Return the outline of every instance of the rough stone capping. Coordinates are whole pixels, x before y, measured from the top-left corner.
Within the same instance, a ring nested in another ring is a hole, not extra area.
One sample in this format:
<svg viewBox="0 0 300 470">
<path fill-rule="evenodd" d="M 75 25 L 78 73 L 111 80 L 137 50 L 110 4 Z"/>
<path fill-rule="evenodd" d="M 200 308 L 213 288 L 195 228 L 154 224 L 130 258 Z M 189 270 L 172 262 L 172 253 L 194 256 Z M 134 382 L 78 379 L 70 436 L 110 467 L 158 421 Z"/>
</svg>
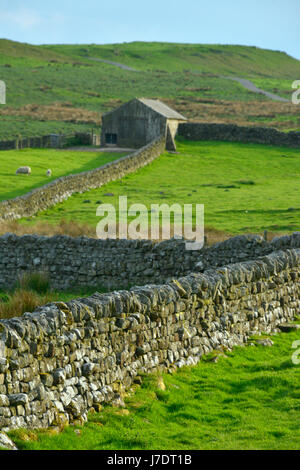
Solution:
<svg viewBox="0 0 300 470">
<path fill-rule="evenodd" d="M 259 143 L 271 145 L 292 147 L 293 148 L 300 148 L 300 132 L 281 132 L 274 128 L 254 126 L 240 126 L 233 124 L 205 123 L 198 122 L 189 122 L 185 123 L 180 123 L 178 127 L 178 135 L 183 137 L 188 140 L 197 141 L 208 140 L 253 143 Z"/>
<path fill-rule="evenodd" d="M 91 296 L 66 302 L 52 302 L 37 309 L 32 313 L 25 313 L 20 317 L 0 321 L 0 428 L 4 431 L 15 428 L 44 428 L 85 421 L 89 410 L 96 409 L 104 402 L 122 403 L 124 391 L 131 385 L 138 374 L 164 370 L 172 371 L 181 366 L 196 364 L 203 355 L 211 351 L 245 344 L 253 333 L 278 331 L 278 326 L 294 319 L 300 308 L 300 248 L 286 248 L 252 260 L 208 269 L 201 273 L 191 273 L 163 284 L 151 284 L 103 294 L 95 293 Z"/>
<path fill-rule="evenodd" d="M 29 217 L 56 204 L 65 200 L 75 193 L 79 193 L 98 188 L 107 183 L 121 178 L 125 175 L 135 171 L 151 162 L 161 154 L 165 149 L 165 136 L 161 136 L 145 146 L 130 154 L 108 163 L 98 168 L 76 174 L 71 174 L 57 179 L 41 187 L 35 189 L 24 195 L 15 198 L 0 202 L 0 220 L 15 220 L 24 217 Z"/>
</svg>

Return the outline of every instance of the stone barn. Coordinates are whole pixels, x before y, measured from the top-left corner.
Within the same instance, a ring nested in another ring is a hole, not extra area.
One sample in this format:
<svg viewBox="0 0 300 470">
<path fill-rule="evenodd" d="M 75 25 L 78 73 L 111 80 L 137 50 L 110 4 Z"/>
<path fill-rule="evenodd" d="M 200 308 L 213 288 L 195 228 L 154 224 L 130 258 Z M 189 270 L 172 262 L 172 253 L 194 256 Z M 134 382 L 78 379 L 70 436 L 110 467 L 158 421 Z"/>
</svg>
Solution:
<svg viewBox="0 0 300 470">
<path fill-rule="evenodd" d="M 107 113 L 102 116 L 102 123 L 101 146 L 117 146 L 123 148 L 139 148 L 146 145 L 162 134 L 166 134 L 166 146 L 167 150 L 176 151 L 175 141 L 175 137 L 179 123 L 187 121 L 185 117 L 158 100 L 140 98 L 136 98 Z"/>
</svg>

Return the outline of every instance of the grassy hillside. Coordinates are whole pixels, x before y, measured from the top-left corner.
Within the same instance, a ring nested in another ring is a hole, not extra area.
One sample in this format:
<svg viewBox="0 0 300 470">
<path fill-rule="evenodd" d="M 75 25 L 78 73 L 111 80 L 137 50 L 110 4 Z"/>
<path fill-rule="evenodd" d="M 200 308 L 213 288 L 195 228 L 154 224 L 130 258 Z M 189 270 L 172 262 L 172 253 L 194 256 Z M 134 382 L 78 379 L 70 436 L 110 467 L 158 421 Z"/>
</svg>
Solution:
<svg viewBox="0 0 300 470">
<path fill-rule="evenodd" d="M 31 61 L 39 61 L 60 60 L 66 60 L 65 56 L 62 56 L 58 53 L 54 51 L 46 50 L 37 46 L 5 39 L 0 39 L 0 55 L 2 59 L 12 59 L 16 61 L 25 59 Z"/>
<path fill-rule="evenodd" d="M 264 124 L 286 130 L 300 128 L 300 107 L 287 103 L 279 103 L 247 90 L 238 83 L 221 76 L 239 76 L 259 81 L 259 87 L 276 88 L 283 97 L 288 98 L 292 94 L 291 83 L 300 76 L 300 62 L 282 52 L 242 46 L 201 45 L 135 42 L 127 44 L 101 45 L 51 45 L 36 46 L 0 39 L 0 79 L 7 83 L 7 105 L 0 105 L 0 139 L 7 139 L 18 135 L 31 136 L 43 133 L 98 129 L 101 123 L 101 114 L 137 96 L 161 99 L 192 120 L 223 122 L 232 122 L 242 124 Z M 108 60 L 133 67 L 136 71 L 125 70 L 115 66 L 92 59 Z"/>
<path fill-rule="evenodd" d="M 247 77 L 272 77 L 293 79 L 300 73 L 300 66 L 299 61 L 280 51 L 275 51 L 254 47 L 234 45 L 177 44 L 173 43 L 149 42 L 134 42 L 130 43 L 101 45 L 58 45 L 40 46 L 43 51 L 46 47 L 49 51 L 61 54 L 63 53 L 68 57 L 78 57 L 85 59 L 89 57 L 105 59 L 127 65 L 139 70 L 163 70 L 168 72 L 183 71 L 188 70 L 211 74 L 223 74 L 236 75 Z"/>
<path fill-rule="evenodd" d="M 266 145 L 213 142 L 190 142 L 180 141 L 177 145 L 178 154 L 165 153 L 150 164 L 134 173 L 126 176 L 121 180 L 109 183 L 98 189 L 74 195 L 66 201 L 40 214 L 26 223 L 46 222 L 52 224 L 59 224 L 61 220 L 74 221 L 95 227 L 100 219 L 96 215 L 96 210 L 100 200 L 104 203 L 112 203 L 118 211 L 119 196 L 128 196 L 128 207 L 135 202 L 145 204 L 150 212 L 151 204 L 205 204 L 205 227 L 232 233 L 256 232 L 260 233 L 266 230 L 278 232 L 292 232 L 300 229 L 299 220 L 300 207 L 298 182 L 300 174 L 300 149 L 278 148 Z M 113 196 L 106 196 L 110 192 Z"/>
</svg>

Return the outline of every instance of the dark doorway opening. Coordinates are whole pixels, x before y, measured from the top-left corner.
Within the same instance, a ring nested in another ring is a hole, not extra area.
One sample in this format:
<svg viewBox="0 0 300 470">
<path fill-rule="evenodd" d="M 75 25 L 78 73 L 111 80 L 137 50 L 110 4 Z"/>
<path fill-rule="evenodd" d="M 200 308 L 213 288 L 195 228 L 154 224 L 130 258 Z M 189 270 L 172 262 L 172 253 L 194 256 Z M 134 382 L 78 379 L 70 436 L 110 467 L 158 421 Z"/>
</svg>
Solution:
<svg viewBox="0 0 300 470">
<path fill-rule="evenodd" d="M 117 144 L 117 134 L 113 133 L 106 133 L 105 136 L 105 140 L 106 144 Z"/>
</svg>

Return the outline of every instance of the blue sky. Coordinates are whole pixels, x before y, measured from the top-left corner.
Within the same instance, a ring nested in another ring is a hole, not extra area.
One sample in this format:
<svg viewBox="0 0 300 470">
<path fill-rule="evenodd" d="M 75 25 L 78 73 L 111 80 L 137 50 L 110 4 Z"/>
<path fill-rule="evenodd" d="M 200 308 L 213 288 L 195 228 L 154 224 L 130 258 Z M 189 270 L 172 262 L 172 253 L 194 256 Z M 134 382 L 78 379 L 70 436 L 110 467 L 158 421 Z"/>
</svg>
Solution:
<svg viewBox="0 0 300 470">
<path fill-rule="evenodd" d="M 258 47 L 284 51 L 300 60 L 300 0 L 148 0 L 66 0 L 0 0 L 0 37 L 33 44 L 68 43 L 94 43 L 99 44 L 138 41 L 158 41 L 190 43 L 254 45 Z"/>
</svg>

